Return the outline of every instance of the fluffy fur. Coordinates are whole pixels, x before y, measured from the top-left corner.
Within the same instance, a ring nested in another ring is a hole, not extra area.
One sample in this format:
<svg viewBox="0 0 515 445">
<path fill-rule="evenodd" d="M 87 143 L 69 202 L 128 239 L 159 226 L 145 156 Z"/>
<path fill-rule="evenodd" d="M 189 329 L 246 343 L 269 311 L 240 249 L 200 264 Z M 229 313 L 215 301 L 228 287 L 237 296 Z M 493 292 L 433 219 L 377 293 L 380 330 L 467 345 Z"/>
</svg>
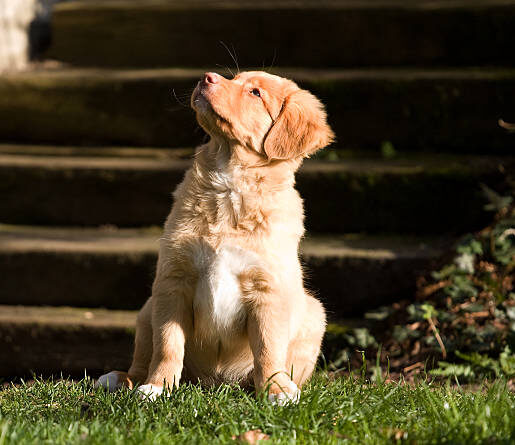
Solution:
<svg viewBox="0 0 515 445">
<path fill-rule="evenodd" d="M 310 377 L 317 359 L 325 326 L 325 313 L 321 304 L 304 290 L 298 247 L 304 232 L 302 199 L 294 188 L 294 174 L 303 159 L 331 142 L 333 134 L 327 123 L 323 106 L 315 97 L 289 80 L 261 72 L 244 72 L 229 80 L 213 73 L 206 73 L 192 95 L 192 106 L 196 112 L 198 121 L 211 137 L 208 143 L 197 148 L 193 165 L 174 194 L 174 204 L 165 224 L 152 294 L 138 316 L 134 358 L 128 373 L 114 372 L 100 378 L 99 384 L 115 389 L 139 383 L 141 393 L 149 397 L 161 395 L 164 385 L 172 389 L 181 379 L 211 385 L 223 382 L 237 382 L 242 385 L 253 385 L 258 391 L 268 388 L 270 400 L 280 404 L 298 399 L 300 386 Z"/>
</svg>

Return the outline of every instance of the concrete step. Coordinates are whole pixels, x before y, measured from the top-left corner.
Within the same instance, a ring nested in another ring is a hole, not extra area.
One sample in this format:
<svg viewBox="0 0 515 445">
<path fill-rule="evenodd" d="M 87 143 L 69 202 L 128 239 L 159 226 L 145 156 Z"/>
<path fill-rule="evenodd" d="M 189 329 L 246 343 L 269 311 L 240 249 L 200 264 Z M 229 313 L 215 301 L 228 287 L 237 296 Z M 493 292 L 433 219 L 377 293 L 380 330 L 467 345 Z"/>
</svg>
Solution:
<svg viewBox="0 0 515 445">
<path fill-rule="evenodd" d="M 240 1 L 230 0 L 194 1 L 184 0 L 122 1 L 89 0 L 62 3 L 56 7 L 53 19 L 53 45 L 47 53 L 48 57 L 83 66 L 126 67 L 199 66 L 235 65 L 221 41 L 235 52 L 241 66 L 266 66 L 343 67 L 416 65 L 420 66 L 513 65 L 515 2 L 511 0 L 383 0 L 379 1 L 361 0 L 312 0 Z"/>
<path fill-rule="evenodd" d="M 515 168 L 515 157 L 427 155 L 407 156 L 396 159 L 369 158 L 335 150 L 331 153 L 341 155 L 340 161 L 307 160 L 297 176 L 297 187 L 305 200 L 308 231 L 340 233 L 350 232 L 455 233 L 478 229 L 492 216 L 484 210 L 485 198 L 482 194 L 480 183 L 501 191 L 505 173 Z M 186 168 L 190 165 L 192 150 L 143 149 L 102 147 L 96 148 L 0 145 L 0 222 L 12 224 L 28 224 L 94 226 L 107 224 L 130 227 L 162 225 L 172 205 L 171 192 L 182 179 Z"/>
<path fill-rule="evenodd" d="M 515 120 L 515 110 L 512 99 L 515 95 L 515 69 L 464 69 L 426 70 L 404 69 L 360 70 L 312 70 L 284 69 L 273 71 L 298 81 L 300 85 L 311 90 L 327 104 L 329 118 L 341 147 L 369 149 L 378 152 L 382 142 L 390 141 L 397 150 L 411 151 L 424 150 L 469 153 L 502 154 L 513 153 L 515 135 L 497 125 L 499 117 L 511 123 Z M 195 146 L 205 138 L 188 105 L 188 97 L 204 70 L 181 69 L 128 70 L 70 69 L 66 70 L 46 70 L 0 76 L 0 142 L 74 145 L 115 145 L 180 147 Z"/>
<path fill-rule="evenodd" d="M 1 225 L 0 230 L 0 275 L 2 279 L 0 290 L 0 304 L 17 305 L 60 305 L 82 307 L 103 307 L 111 309 L 138 309 L 150 295 L 161 229 L 148 229 L 144 230 L 103 228 L 98 229 L 48 228 Z M 325 304 L 330 314 L 343 317 L 358 313 L 400 297 L 410 295 L 414 288 L 415 276 L 440 255 L 449 240 L 440 238 L 380 237 L 366 237 L 355 235 L 339 236 L 309 237 L 303 241 L 301 248 L 302 261 L 305 265 L 308 289 L 313 289 Z"/>
<path fill-rule="evenodd" d="M 31 377 L 33 373 L 39 375 L 71 376 L 78 378 L 84 377 L 86 369 L 88 374 L 97 377 L 104 371 L 115 369 L 128 369 L 132 354 L 136 315 L 136 311 L 113 311 L 98 309 L 82 309 L 67 307 L 29 307 L 0 305 L 0 377 Z"/>
<path fill-rule="evenodd" d="M 0 305 L 0 378 L 30 378 L 34 375 L 65 377 L 83 378 L 85 374 L 96 378 L 103 373 L 114 369 L 128 370 L 132 356 L 137 311 L 127 311 L 64 307 L 40 307 Z M 323 351 L 326 356 L 339 350 L 342 332 L 351 327 L 359 327 L 367 324 L 367 320 L 357 319 L 345 319 L 328 325 L 328 333 L 323 344 Z"/>
</svg>

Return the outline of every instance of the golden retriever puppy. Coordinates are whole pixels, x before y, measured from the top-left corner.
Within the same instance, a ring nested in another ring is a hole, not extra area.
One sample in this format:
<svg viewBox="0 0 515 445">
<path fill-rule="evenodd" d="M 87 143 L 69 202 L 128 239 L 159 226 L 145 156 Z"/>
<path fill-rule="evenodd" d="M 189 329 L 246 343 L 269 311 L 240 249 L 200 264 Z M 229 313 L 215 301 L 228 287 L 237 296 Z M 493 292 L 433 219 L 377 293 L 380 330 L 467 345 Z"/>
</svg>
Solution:
<svg viewBox="0 0 515 445">
<path fill-rule="evenodd" d="M 199 123 L 210 136 L 209 142 L 197 148 L 193 165 L 174 193 L 174 204 L 165 224 L 151 297 L 138 315 L 133 363 L 127 373 L 114 371 L 99 378 L 98 384 L 113 390 L 138 383 L 140 392 L 152 399 L 183 380 L 210 385 L 226 382 L 255 387 L 257 391 L 268 389 L 270 401 L 281 404 L 298 399 L 301 385 L 311 376 L 319 353 L 326 322 L 323 305 L 305 291 L 299 257 L 299 242 L 304 233 L 302 200 L 294 187 L 294 175 L 304 158 L 330 143 L 333 138 L 322 104 L 309 92 L 299 88 L 293 81 L 263 72 L 243 72 L 230 80 L 214 73 L 206 73 L 192 94 L 191 103 Z"/>
</svg>

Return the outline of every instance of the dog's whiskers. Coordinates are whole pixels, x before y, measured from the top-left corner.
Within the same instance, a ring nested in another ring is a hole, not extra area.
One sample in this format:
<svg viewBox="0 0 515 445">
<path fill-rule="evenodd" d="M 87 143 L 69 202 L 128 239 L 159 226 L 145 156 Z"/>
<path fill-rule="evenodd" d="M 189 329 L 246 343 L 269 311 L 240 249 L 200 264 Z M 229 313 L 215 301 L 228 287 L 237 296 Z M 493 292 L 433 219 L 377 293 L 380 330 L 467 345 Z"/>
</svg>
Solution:
<svg viewBox="0 0 515 445">
<path fill-rule="evenodd" d="M 216 66 L 220 68 L 223 68 L 230 73 L 232 77 L 236 77 L 235 76 L 233 72 L 228 66 L 217 64 Z"/>
<path fill-rule="evenodd" d="M 277 54 L 277 50 L 278 49 L 274 48 L 274 53 L 271 65 L 269 66 L 267 70 L 271 70 L 273 68 L 276 58 Z"/>
<path fill-rule="evenodd" d="M 189 105 L 184 103 L 180 99 L 177 95 L 174 88 L 172 88 L 172 94 L 175 99 L 181 106 L 189 108 Z M 187 99 L 185 98 L 189 96 L 186 96 L 186 95 L 181 99 Z"/>
<path fill-rule="evenodd" d="M 231 57 L 235 64 L 237 69 L 237 74 L 241 73 L 240 72 L 240 70 L 237 58 L 235 49 L 232 43 L 231 45 L 233 52 L 231 52 L 227 45 L 222 41 L 219 42 L 224 46 L 224 47 L 227 51 Z"/>
</svg>

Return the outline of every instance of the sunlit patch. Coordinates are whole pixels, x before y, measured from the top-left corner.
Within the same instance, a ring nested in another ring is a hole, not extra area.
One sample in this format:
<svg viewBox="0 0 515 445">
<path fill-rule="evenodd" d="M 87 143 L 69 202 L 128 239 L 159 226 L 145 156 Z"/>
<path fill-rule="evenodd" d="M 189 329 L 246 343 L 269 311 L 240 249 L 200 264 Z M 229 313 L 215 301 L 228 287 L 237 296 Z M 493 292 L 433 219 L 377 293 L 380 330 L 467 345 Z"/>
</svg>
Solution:
<svg viewBox="0 0 515 445">
<path fill-rule="evenodd" d="M 154 401 L 160 396 L 163 394 L 163 388 L 164 387 L 151 384 L 147 384 L 141 386 L 137 388 L 137 390 L 139 394 L 143 399 L 147 399 L 153 401 Z"/>
</svg>

